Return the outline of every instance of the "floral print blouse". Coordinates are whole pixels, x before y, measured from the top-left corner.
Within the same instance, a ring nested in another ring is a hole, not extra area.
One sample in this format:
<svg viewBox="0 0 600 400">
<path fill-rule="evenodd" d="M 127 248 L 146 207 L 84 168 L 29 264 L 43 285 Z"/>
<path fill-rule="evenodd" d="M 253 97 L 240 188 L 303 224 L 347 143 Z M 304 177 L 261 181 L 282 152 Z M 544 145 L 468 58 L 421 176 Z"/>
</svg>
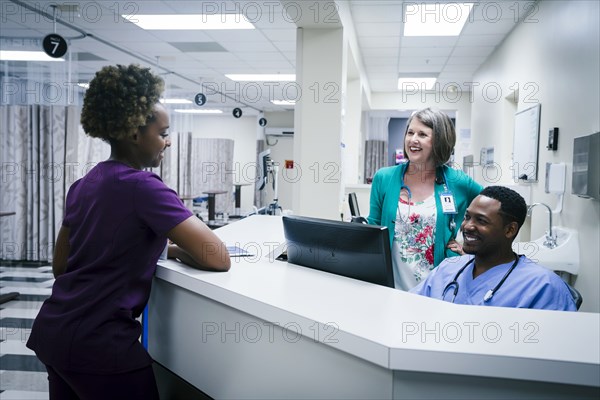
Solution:
<svg viewBox="0 0 600 400">
<path fill-rule="evenodd" d="M 433 194 L 422 202 L 408 202 L 401 198 L 399 200 L 395 228 L 395 236 L 392 248 L 395 288 L 403 290 L 408 290 L 417 285 L 421 280 L 425 279 L 434 266 L 434 242 L 436 219 L 436 202 Z"/>
</svg>

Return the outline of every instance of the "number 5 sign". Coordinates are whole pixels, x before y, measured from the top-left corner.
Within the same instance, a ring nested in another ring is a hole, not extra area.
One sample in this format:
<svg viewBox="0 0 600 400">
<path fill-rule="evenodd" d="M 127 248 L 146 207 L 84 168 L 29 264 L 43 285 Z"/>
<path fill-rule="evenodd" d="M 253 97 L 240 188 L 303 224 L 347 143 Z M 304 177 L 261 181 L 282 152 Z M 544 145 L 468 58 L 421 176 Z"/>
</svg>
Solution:
<svg viewBox="0 0 600 400">
<path fill-rule="evenodd" d="M 59 58 L 65 55 L 67 51 L 67 43 L 64 38 L 57 34 L 48 34 L 43 40 L 43 48 L 45 53 L 49 56 L 55 58 Z"/>
</svg>

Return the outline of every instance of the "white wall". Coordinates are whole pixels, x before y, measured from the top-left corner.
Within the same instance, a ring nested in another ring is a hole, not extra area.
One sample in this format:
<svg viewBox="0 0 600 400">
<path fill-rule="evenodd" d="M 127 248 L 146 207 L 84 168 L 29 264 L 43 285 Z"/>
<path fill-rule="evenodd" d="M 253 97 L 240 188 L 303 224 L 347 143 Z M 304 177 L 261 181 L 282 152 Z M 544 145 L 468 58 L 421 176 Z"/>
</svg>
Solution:
<svg viewBox="0 0 600 400">
<path fill-rule="evenodd" d="M 560 216 L 554 218 L 554 224 L 579 230 L 581 254 L 581 269 L 574 286 L 582 293 L 584 299 L 582 311 L 600 312 L 599 281 L 600 201 L 582 199 L 570 194 L 572 166 L 573 138 L 600 131 L 600 62 L 599 1 L 540 1 L 535 23 L 522 23 L 517 27 L 475 75 L 474 80 L 482 86 L 489 82 L 496 83 L 504 90 L 503 97 L 497 102 L 475 89 L 471 123 L 474 149 L 490 146 L 495 146 L 495 159 L 500 164 L 502 176 L 500 183 L 511 182 L 511 160 L 513 127 L 509 116 L 515 113 L 514 106 L 504 99 L 518 83 L 519 89 L 518 109 L 522 110 L 536 103 L 541 103 L 540 141 L 538 173 L 539 181 L 532 184 L 532 202 L 543 202 L 555 207 L 556 198 L 544 192 L 545 179 L 543 174 L 546 162 L 566 162 L 568 166 L 564 208 Z M 531 220 L 531 237 L 536 238 L 544 234 L 548 224 L 547 212 L 536 209 Z M 552 152 L 545 148 L 548 129 L 559 126 L 558 151 Z"/>
</svg>

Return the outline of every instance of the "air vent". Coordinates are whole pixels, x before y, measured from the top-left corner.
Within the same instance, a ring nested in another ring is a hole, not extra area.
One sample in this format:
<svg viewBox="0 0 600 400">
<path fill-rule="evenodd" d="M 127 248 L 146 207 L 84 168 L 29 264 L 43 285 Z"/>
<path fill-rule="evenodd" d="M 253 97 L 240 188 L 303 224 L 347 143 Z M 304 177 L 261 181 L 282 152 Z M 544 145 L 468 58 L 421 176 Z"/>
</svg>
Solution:
<svg viewBox="0 0 600 400">
<path fill-rule="evenodd" d="M 284 137 L 288 136 L 291 137 L 295 134 L 293 128 L 282 128 L 272 127 L 270 128 L 266 128 L 265 131 L 265 135 L 270 136 Z"/>
<path fill-rule="evenodd" d="M 173 46 L 183 52 L 226 52 L 228 51 L 219 44 L 215 42 L 168 42 Z"/>
</svg>

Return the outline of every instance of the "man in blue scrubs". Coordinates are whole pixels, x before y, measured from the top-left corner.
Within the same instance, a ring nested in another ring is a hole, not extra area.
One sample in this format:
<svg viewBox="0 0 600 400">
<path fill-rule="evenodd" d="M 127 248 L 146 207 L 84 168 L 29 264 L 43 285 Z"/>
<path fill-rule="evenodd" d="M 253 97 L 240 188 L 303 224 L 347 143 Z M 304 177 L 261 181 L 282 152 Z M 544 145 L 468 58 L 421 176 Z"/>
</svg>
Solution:
<svg viewBox="0 0 600 400">
<path fill-rule="evenodd" d="M 565 282 L 552 271 L 538 264 L 524 256 L 515 254 L 512 249 L 512 244 L 526 217 L 527 207 L 523 198 L 513 190 L 499 186 L 491 186 L 484 189 L 471 203 L 467 209 L 461 227 L 464 239 L 463 250 L 467 255 L 445 259 L 426 279 L 409 292 L 461 304 L 541 309 L 576 311 L 576 304 Z"/>
</svg>

